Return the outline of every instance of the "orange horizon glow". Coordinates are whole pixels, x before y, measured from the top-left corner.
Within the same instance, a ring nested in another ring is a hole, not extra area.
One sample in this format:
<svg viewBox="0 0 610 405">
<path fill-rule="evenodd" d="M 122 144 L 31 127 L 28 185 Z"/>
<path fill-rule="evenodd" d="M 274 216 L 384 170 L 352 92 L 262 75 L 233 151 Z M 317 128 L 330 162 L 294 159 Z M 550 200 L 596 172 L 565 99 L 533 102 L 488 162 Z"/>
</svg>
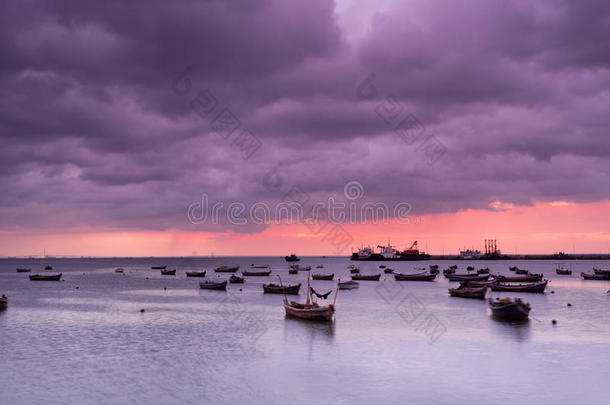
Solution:
<svg viewBox="0 0 610 405">
<path fill-rule="evenodd" d="M 607 214 L 610 209 L 610 201 L 594 203 L 574 203 L 557 201 L 525 206 L 517 206 L 496 202 L 491 205 L 492 210 L 467 210 L 449 214 L 440 214 L 412 217 L 409 224 L 400 224 L 390 220 L 388 224 L 361 223 L 340 225 L 351 235 L 352 242 L 339 253 L 326 234 L 335 225 L 329 224 L 318 235 L 302 224 L 272 224 L 261 233 L 249 234 L 199 232 L 174 229 L 159 231 L 84 230 L 42 233 L 29 230 L 0 232 L 1 256 L 19 256 L 42 255 L 44 251 L 50 255 L 115 257 L 208 255 L 227 256 L 282 256 L 293 252 L 303 256 L 336 255 L 348 255 L 361 244 L 373 246 L 390 242 L 399 249 L 406 249 L 413 241 L 418 240 L 420 250 L 433 254 L 457 254 L 464 248 L 484 249 L 484 239 L 496 239 L 499 249 L 506 254 L 549 254 L 561 251 L 568 253 L 608 253 L 610 249 L 610 219 Z"/>
</svg>

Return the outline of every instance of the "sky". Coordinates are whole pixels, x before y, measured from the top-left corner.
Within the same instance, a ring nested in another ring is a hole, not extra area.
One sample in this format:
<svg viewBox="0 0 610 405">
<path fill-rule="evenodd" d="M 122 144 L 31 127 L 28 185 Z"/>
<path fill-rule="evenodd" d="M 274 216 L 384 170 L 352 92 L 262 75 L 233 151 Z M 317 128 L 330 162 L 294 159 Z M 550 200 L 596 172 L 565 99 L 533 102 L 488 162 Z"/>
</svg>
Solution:
<svg viewBox="0 0 610 405">
<path fill-rule="evenodd" d="M 610 124 L 610 3 L 604 0 L 576 1 L 422 0 L 365 2 L 349 1 L 107 1 L 103 2 L 7 0 L 0 7 L 0 255 L 51 254 L 101 256 L 222 255 L 347 254 L 359 246 L 392 243 L 402 250 L 418 239 L 419 247 L 432 253 L 455 253 L 464 248 L 483 248 L 483 239 L 496 239 L 504 253 L 607 252 L 610 248 L 610 143 L 608 139 Z M 295 203 L 306 212 L 330 200 L 349 205 L 377 204 L 389 208 L 383 222 L 359 214 L 336 222 L 321 214 L 312 223 L 284 219 L 275 209 L 283 202 Z M 268 207 L 268 221 L 252 220 L 252 207 Z"/>
</svg>

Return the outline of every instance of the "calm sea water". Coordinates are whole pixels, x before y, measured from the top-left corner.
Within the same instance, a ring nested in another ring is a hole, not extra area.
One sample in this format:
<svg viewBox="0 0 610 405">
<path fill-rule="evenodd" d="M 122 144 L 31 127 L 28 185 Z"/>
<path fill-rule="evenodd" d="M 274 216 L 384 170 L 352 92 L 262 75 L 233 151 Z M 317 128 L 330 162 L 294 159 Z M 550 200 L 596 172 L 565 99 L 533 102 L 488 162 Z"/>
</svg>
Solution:
<svg viewBox="0 0 610 405">
<path fill-rule="evenodd" d="M 252 263 L 268 263 L 284 282 L 305 282 L 306 274 L 288 275 L 286 262 L 278 258 L 170 258 L 166 259 L 108 259 L 0 260 L 0 292 L 10 296 L 10 308 L 0 313 L 0 404 L 114 404 L 223 403 L 310 404 L 314 402 L 337 404 L 448 404 L 463 403 L 504 404 L 517 401 L 521 404 L 607 404 L 610 365 L 610 281 L 581 281 L 579 272 L 610 264 L 590 261 L 564 262 L 574 270 L 573 276 L 556 276 L 553 261 L 472 262 L 477 268 L 489 266 L 493 271 L 508 274 L 510 264 L 545 274 L 551 282 L 545 294 L 492 294 L 496 296 L 521 296 L 532 304 L 531 321 L 519 324 L 496 321 L 490 317 L 485 301 L 450 298 L 446 292 L 450 284 L 440 275 L 435 282 L 396 282 L 389 277 L 379 282 L 360 281 L 360 289 L 339 292 L 334 324 L 314 324 L 285 318 L 280 295 L 263 295 L 261 284 L 278 278 L 248 278 L 245 285 L 231 285 L 228 292 L 200 291 L 197 279 L 186 279 L 184 270 L 206 268 L 215 279 L 212 268 L 220 264 L 248 266 Z M 348 258 L 303 258 L 300 265 L 324 264 L 325 268 L 316 270 L 349 279 Z M 44 273 L 45 263 L 64 273 L 64 282 L 29 282 L 27 273 L 16 273 L 16 267 L 32 267 L 32 273 Z M 436 263 L 445 268 L 453 262 L 389 263 L 385 264 L 403 272 Z M 178 269 L 178 276 L 161 276 L 151 265 L 163 265 Z M 320 293 L 334 288 L 336 282 L 317 281 L 312 284 Z M 378 263 L 359 263 L 363 273 L 379 272 Z M 123 275 L 112 272 L 117 266 L 126 269 Z M 461 268 L 471 263 L 459 262 Z"/>
</svg>

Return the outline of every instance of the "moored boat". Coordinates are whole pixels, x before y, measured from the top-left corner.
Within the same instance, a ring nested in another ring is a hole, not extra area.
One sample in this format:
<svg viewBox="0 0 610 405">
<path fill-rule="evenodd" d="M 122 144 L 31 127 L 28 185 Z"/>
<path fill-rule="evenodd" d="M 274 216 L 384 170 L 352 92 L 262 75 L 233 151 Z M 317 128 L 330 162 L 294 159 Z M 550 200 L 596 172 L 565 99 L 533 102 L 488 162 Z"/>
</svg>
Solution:
<svg viewBox="0 0 610 405">
<path fill-rule="evenodd" d="M 594 274 L 601 275 L 610 275 L 610 269 L 601 269 L 593 268 L 593 270 Z"/>
<path fill-rule="evenodd" d="M 585 280 L 610 280 L 610 275 L 600 274 L 590 274 L 583 272 L 581 272 L 581 277 Z"/>
<path fill-rule="evenodd" d="M 186 277 L 204 277 L 206 276 L 206 272 L 205 270 L 203 271 L 185 271 Z"/>
<path fill-rule="evenodd" d="M 479 287 L 488 286 L 496 282 L 497 281 L 495 277 L 490 277 L 490 279 L 483 281 L 469 280 L 465 281 L 461 281 L 460 284 L 461 287 Z"/>
<path fill-rule="evenodd" d="M 8 298 L 5 294 L 1 294 L 3 295 L 0 298 L 0 310 L 6 309 L 8 306 Z"/>
<path fill-rule="evenodd" d="M 268 269 L 270 266 L 267 264 L 251 264 L 251 268 L 256 269 Z"/>
<path fill-rule="evenodd" d="M 520 269 L 516 266 L 510 266 L 509 269 L 511 271 L 515 271 Z"/>
<path fill-rule="evenodd" d="M 448 268 L 443 270 L 443 274 L 446 276 L 453 274 L 455 274 L 456 270 L 457 269 L 452 268 Z"/>
<path fill-rule="evenodd" d="M 543 293 L 547 285 L 548 281 L 546 280 L 544 281 L 525 284 L 521 284 L 499 283 L 499 282 L 491 284 L 490 287 L 492 291 L 499 291 L 520 292 L 539 293 Z"/>
<path fill-rule="evenodd" d="M 312 279 L 315 280 L 333 280 L 334 278 L 334 273 L 332 274 L 312 274 Z"/>
<path fill-rule="evenodd" d="M 241 284 L 245 283 L 245 279 L 242 277 L 237 276 L 233 274 L 229 277 L 229 282 L 232 283 L 237 284 Z"/>
<path fill-rule="evenodd" d="M 477 271 L 477 274 L 488 274 L 490 273 L 490 269 L 488 268 L 482 268 Z"/>
<path fill-rule="evenodd" d="M 312 321 L 321 321 L 326 322 L 331 321 L 335 312 L 335 305 L 338 289 L 335 293 L 333 304 L 325 305 L 323 306 L 314 301 L 312 295 L 313 289 L 310 287 L 309 278 L 308 276 L 307 291 L 307 298 L 305 303 L 300 303 L 293 301 L 289 301 L 285 295 L 283 303 L 286 316 Z M 315 293 L 316 296 L 325 298 L 330 292 L 329 293 L 322 295 Z"/>
<path fill-rule="evenodd" d="M 227 280 L 221 281 L 221 282 L 209 280 L 207 280 L 199 282 L 200 289 L 215 290 L 226 290 L 227 284 Z"/>
<path fill-rule="evenodd" d="M 506 320 L 524 320 L 528 318 L 532 306 L 518 298 L 513 299 L 506 297 L 501 299 L 497 298 L 496 300 L 488 299 L 488 304 L 493 317 Z"/>
<path fill-rule="evenodd" d="M 290 268 L 295 270 L 298 271 L 309 271 L 311 270 L 311 266 L 299 266 L 298 264 L 296 265 L 291 265 Z"/>
<path fill-rule="evenodd" d="M 151 266 L 151 269 L 156 270 L 165 270 L 167 266 Z"/>
<path fill-rule="evenodd" d="M 497 275 L 496 277 L 498 282 L 533 282 L 542 281 L 543 277 L 543 274 L 527 274 L 529 275 L 515 276 L 509 276 Z"/>
<path fill-rule="evenodd" d="M 388 268 L 384 268 L 384 273 L 386 274 L 390 274 L 394 273 L 394 269 Z"/>
<path fill-rule="evenodd" d="M 233 273 L 237 271 L 238 271 L 240 266 L 228 266 L 224 265 L 214 269 L 215 272 L 222 272 Z"/>
<path fill-rule="evenodd" d="M 570 275 L 572 274 L 572 270 L 570 269 L 566 269 L 561 266 L 560 266 L 556 268 L 556 274 L 559 275 Z"/>
<path fill-rule="evenodd" d="M 324 266 L 323 264 L 319 264 L 321 265 L 317 265 L 316 268 L 320 269 L 325 267 Z"/>
<path fill-rule="evenodd" d="M 351 270 L 350 268 L 350 273 L 353 274 L 358 274 L 360 273 L 360 269 L 358 268 L 352 268 Z"/>
<path fill-rule="evenodd" d="M 172 276 L 176 275 L 176 269 L 172 269 L 174 270 L 161 270 L 161 275 L 172 275 Z"/>
<path fill-rule="evenodd" d="M 113 271 L 116 273 L 124 273 L 124 269 L 122 268 L 117 268 Z"/>
<path fill-rule="evenodd" d="M 466 269 L 467 271 L 471 271 L 475 270 L 475 267 L 473 266 L 467 266 Z"/>
<path fill-rule="evenodd" d="M 288 271 L 289 274 L 298 274 L 298 272 L 299 272 L 297 268 L 290 267 Z"/>
<path fill-rule="evenodd" d="M 60 274 L 52 275 L 42 275 L 38 274 L 30 275 L 29 278 L 32 281 L 60 281 L 61 277 L 62 277 L 62 273 L 58 273 Z"/>
<path fill-rule="evenodd" d="M 256 276 L 261 277 L 268 276 L 270 275 L 272 271 L 270 270 L 266 271 L 242 271 L 242 275 L 245 276 Z"/>
<path fill-rule="evenodd" d="M 354 274 L 352 276 L 352 280 L 371 281 L 379 281 L 381 276 L 380 272 L 379 274 L 372 275 Z"/>
<path fill-rule="evenodd" d="M 469 298 L 480 299 L 485 299 L 486 292 L 487 290 L 487 286 L 477 287 L 465 287 L 461 286 L 457 288 L 448 289 L 450 296 L 455 297 Z"/>
<path fill-rule="evenodd" d="M 525 269 L 516 269 L 515 272 L 517 274 L 524 275 L 529 274 L 529 271 Z"/>
<path fill-rule="evenodd" d="M 338 284 L 338 288 L 341 289 L 354 289 L 359 287 L 359 283 L 355 281 L 351 280 L 349 281 L 344 281 L 346 282 L 339 281 Z"/>
<path fill-rule="evenodd" d="M 298 295 L 301 285 L 300 283 L 295 285 L 287 285 L 270 283 L 268 284 L 263 284 L 264 293 L 283 294 L 287 294 Z"/>
<path fill-rule="evenodd" d="M 452 274 L 445 276 L 447 277 L 449 281 L 485 281 L 489 279 L 490 275 L 486 274 L 481 275 L 474 273 L 476 274 Z"/>
<path fill-rule="evenodd" d="M 285 256 L 285 261 L 288 262 L 297 262 L 301 260 L 299 259 L 301 258 L 297 257 L 294 253 L 288 256 Z"/>
<path fill-rule="evenodd" d="M 52 266 L 48 265 L 47 265 L 43 268 L 46 270 L 52 270 L 53 268 Z"/>
<path fill-rule="evenodd" d="M 29 268 L 17 268 L 16 270 L 18 273 L 29 272 L 32 270 Z"/>
<path fill-rule="evenodd" d="M 425 274 L 427 273 L 421 274 L 409 274 L 395 273 L 393 278 L 397 281 L 434 281 L 437 275 L 438 274 Z"/>
</svg>

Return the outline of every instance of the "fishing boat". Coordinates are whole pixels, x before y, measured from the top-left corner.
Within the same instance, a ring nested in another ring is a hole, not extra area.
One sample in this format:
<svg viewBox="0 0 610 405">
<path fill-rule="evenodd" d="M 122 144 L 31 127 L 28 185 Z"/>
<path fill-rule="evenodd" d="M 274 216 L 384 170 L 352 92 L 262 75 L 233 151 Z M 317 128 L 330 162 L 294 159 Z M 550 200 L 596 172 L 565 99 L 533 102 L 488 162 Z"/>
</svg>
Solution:
<svg viewBox="0 0 610 405">
<path fill-rule="evenodd" d="M 602 269 L 593 268 L 594 274 L 601 275 L 610 275 L 610 270 Z"/>
<path fill-rule="evenodd" d="M 490 277 L 490 279 L 483 281 L 470 280 L 466 281 L 461 281 L 460 284 L 461 287 L 479 287 L 488 286 L 496 282 L 497 281 L 495 277 Z"/>
<path fill-rule="evenodd" d="M 261 277 L 268 276 L 270 275 L 272 271 L 270 270 L 266 271 L 242 271 L 242 275 L 245 276 L 254 276 Z"/>
<path fill-rule="evenodd" d="M 457 265 L 453 265 L 449 267 L 449 269 L 456 270 L 458 269 L 458 266 Z"/>
<path fill-rule="evenodd" d="M 3 294 L 0 298 L 0 310 L 3 310 L 7 308 L 8 306 L 8 298 L 7 296 Z"/>
<path fill-rule="evenodd" d="M 167 266 L 151 266 L 151 269 L 156 270 L 165 270 Z"/>
<path fill-rule="evenodd" d="M 223 265 L 214 269 L 215 272 L 222 272 L 229 273 L 233 273 L 238 271 L 240 266 L 231 266 L 233 267 Z"/>
<path fill-rule="evenodd" d="M 358 274 L 360 273 L 360 269 L 358 268 L 352 268 L 351 270 L 350 268 L 350 273 L 353 274 Z"/>
<path fill-rule="evenodd" d="M 560 266 L 556 268 L 556 274 L 559 275 L 570 275 L 572 274 L 572 270 L 571 269 L 567 269 L 563 268 L 564 267 L 560 265 Z"/>
<path fill-rule="evenodd" d="M 174 270 L 161 270 L 161 275 L 172 275 L 172 276 L 176 275 L 176 269 L 172 269 Z"/>
<path fill-rule="evenodd" d="M 544 275 L 540 274 L 527 274 L 529 275 L 517 276 L 509 276 L 497 275 L 496 277 L 498 282 L 533 282 L 542 281 Z"/>
<path fill-rule="evenodd" d="M 384 273 L 386 274 L 390 274 L 394 273 L 394 269 L 388 268 L 384 268 Z"/>
<path fill-rule="evenodd" d="M 30 275 L 29 278 L 32 281 L 60 281 L 61 277 L 62 277 L 62 273 L 58 273 L 60 274 L 52 275 L 40 275 L 38 274 Z"/>
<path fill-rule="evenodd" d="M 384 265 L 379 265 L 378 267 L 381 269 L 385 269 L 387 267 Z"/>
<path fill-rule="evenodd" d="M 268 269 L 270 266 L 267 264 L 251 264 L 251 268 L 256 269 Z"/>
<path fill-rule="evenodd" d="M 213 290 L 225 290 L 226 292 L 227 284 L 227 280 L 221 281 L 221 282 L 209 280 L 207 280 L 199 282 L 200 289 Z"/>
<path fill-rule="evenodd" d="M 498 282 L 490 285 L 491 291 L 499 291 L 520 292 L 539 293 L 543 293 L 547 285 L 548 281 L 544 280 L 546 281 L 524 284 L 516 284 L 502 283 Z"/>
<path fill-rule="evenodd" d="M 185 271 L 186 277 L 205 277 L 206 275 L 206 271 Z"/>
<path fill-rule="evenodd" d="M 515 271 L 520 269 L 516 266 L 510 266 L 509 269 L 511 271 Z"/>
<path fill-rule="evenodd" d="M 482 268 L 477 271 L 477 274 L 488 274 L 490 273 L 490 269 L 488 268 Z"/>
<path fill-rule="evenodd" d="M 46 270 L 52 270 L 53 268 L 52 266 L 48 265 L 47 265 L 43 268 Z"/>
<path fill-rule="evenodd" d="M 517 274 L 524 275 L 529 274 L 529 271 L 525 269 L 518 269 L 514 271 Z"/>
<path fill-rule="evenodd" d="M 439 265 L 429 265 L 429 270 L 437 270 L 439 269 Z"/>
<path fill-rule="evenodd" d="M 298 265 L 291 265 L 290 268 L 299 271 L 309 271 L 311 270 L 311 266 L 306 266 L 302 267 Z"/>
<path fill-rule="evenodd" d="M 117 268 L 113 271 L 116 273 L 120 273 L 118 274 L 124 273 L 124 269 L 122 268 Z"/>
<path fill-rule="evenodd" d="M 301 260 L 299 257 L 297 257 L 294 253 L 288 256 L 285 256 L 285 261 L 288 262 L 297 262 Z"/>
<path fill-rule="evenodd" d="M 352 280 L 371 281 L 379 281 L 381 276 L 380 272 L 379 274 L 371 275 L 366 275 L 356 274 L 352 275 Z"/>
<path fill-rule="evenodd" d="M 295 268 L 291 267 L 290 269 L 289 267 L 288 273 L 291 274 L 298 274 L 298 272 L 299 272 L 297 268 Z"/>
<path fill-rule="evenodd" d="M 315 280 L 333 280 L 334 278 L 334 273 L 332 274 L 312 274 L 312 279 Z"/>
<path fill-rule="evenodd" d="M 485 281 L 489 279 L 490 275 L 486 274 L 481 275 L 475 274 L 451 274 L 453 275 L 449 275 L 445 276 L 447 277 L 449 281 Z"/>
<path fill-rule="evenodd" d="M 351 280 L 349 281 L 341 282 L 340 280 L 338 283 L 338 288 L 341 289 L 346 289 L 346 290 L 358 288 L 359 287 L 359 283 L 355 281 Z"/>
<path fill-rule="evenodd" d="M 465 287 L 461 286 L 457 288 L 448 289 L 450 296 L 455 297 L 469 298 L 478 299 L 485 299 L 486 292 L 487 290 L 487 286 L 477 287 Z"/>
<path fill-rule="evenodd" d="M 457 270 L 453 268 L 443 269 L 443 274 L 446 276 L 453 274 L 455 274 L 456 271 Z"/>
<path fill-rule="evenodd" d="M 320 269 L 325 267 L 324 266 L 323 264 L 319 264 L 321 265 L 317 265 L 316 268 Z"/>
<path fill-rule="evenodd" d="M 503 298 L 496 298 L 496 300 L 488 299 L 488 304 L 493 317 L 506 320 L 524 320 L 528 318 L 531 308 L 530 304 L 525 302 L 518 298 L 512 299 L 508 297 Z"/>
<path fill-rule="evenodd" d="M 245 278 L 237 276 L 233 274 L 232 274 L 229 279 L 229 282 L 235 284 L 241 284 L 245 283 Z"/>
<path fill-rule="evenodd" d="M 352 269 L 354 269 L 358 266 L 351 264 L 346 267 L 351 270 Z"/>
<path fill-rule="evenodd" d="M 285 294 L 298 295 L 301 285 L 300 283 L 295 285 L 286 285 L 270 283 L 271 284 L 263 284 L 264 293 Z"/>
<path fill-rule="evenodd" d="M 17 268 L 16 270 L 18 273 L 29 272 L 32 270 L 29 268 Z"/>
<path fill-rule="evenodd" d="M 610 275 L 600 274 L 590 274 L 583 272 L 581 272 L 581 277 L 585 280 L 610 280 Z"/>
<path fill-rule="evenodd" d="M 327 322 L 331 321 L 335 312 L 335 305 L 338 289 L 335 293 L 333 304 L 325 305 L 319 305 L 317 302 L 313 301 L 312 294 L 312 290 L 309 284 L 309 278 L 308 276 L 307 295 L 306 303 L 300 303 L 293 301 L 289 301 L 285 295 L 283 303 L 286 316 L 293 317 L 300 319 L 311 321 L 316 321 Z"/>
<path fill-rule="evenodd" d="M 438 274 L 431 274 L 427 273 L 419 274 L 408 274 L 396 273 L 393 278 L 397 281 L 434 281 L 437 275 Z"/>
<path fill-rule="evenodd" d="M 467 271 L 471 271 L 475 270 L 475 267 L 473 266 L 467 266 L 466 269 Z"/>
</svg>

